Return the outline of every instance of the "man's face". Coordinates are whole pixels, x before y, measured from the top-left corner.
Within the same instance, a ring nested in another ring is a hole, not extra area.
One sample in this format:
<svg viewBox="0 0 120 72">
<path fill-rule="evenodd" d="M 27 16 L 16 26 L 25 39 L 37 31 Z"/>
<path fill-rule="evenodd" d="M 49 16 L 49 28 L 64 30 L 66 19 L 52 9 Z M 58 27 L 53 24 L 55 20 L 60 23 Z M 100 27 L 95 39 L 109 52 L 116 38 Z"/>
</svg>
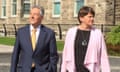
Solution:
<svg viewBox="0 0 120 72">
<path fill-rule="evenodd" d="M 30 15 L 29 20 L 30 24 L 37 26 L 39 24 L 40 24 L 43 18 L 44 17 L 40 15 L 40 9 L 36 8 L 32 8 L 30 12 Z"/>
</svg>

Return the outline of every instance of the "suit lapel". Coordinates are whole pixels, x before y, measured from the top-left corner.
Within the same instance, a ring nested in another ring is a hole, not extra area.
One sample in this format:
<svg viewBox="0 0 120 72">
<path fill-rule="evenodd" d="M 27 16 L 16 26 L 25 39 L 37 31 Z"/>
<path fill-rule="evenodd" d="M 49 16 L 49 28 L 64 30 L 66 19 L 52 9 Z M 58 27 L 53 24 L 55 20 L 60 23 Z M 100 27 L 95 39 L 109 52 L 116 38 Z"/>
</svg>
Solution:
<svg viewBox="0 0 120 72">
<path fill-rule="evenodd" d="M 43 46 L 45 41 L 46 35 L 46 33 L 43 26 L 42 25 L 40 31 L 39 36 L 37 42 L 35 51 L 33 52 L 36 53 L 38 52 L 36 51 L 40 52 L 39 51 Z"/>
<path fill-rule="evenodd" d="M 24 36 L 27 38 L 25 38 L 28 45 L 28 48 L 32 51 L 33 51 L 32 46 L 31 39 L 30 30 L 30 26 L 29 25 L 26 27 L 25 34 Z"/>
</svg>

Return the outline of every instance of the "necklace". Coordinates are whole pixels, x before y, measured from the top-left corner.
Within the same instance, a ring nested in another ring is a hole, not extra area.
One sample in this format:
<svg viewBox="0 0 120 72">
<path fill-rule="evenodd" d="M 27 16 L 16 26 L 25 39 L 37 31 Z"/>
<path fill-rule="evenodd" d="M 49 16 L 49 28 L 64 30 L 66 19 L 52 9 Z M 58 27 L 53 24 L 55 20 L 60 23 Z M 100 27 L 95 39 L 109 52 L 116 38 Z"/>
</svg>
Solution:
<svg viewBox="0 0 120 72">
<path fill-rule="evenodd" d="M 82 46 L 86 46 L 87 45 L 87 41 L 85 40 L 82 41 Z"/>
<path fill-rule="evenodd" d="M 89 35 L 89 33 L 86 34 L 86 37 L 83 33 L 83 31 L 81 31 L 83 39 L 82 44 L 82 46 L 86 46 L 88 44 L 87 40 Z M 84 37 L 85 37 L 85 38 L 84 39 Z"/>
</svg>

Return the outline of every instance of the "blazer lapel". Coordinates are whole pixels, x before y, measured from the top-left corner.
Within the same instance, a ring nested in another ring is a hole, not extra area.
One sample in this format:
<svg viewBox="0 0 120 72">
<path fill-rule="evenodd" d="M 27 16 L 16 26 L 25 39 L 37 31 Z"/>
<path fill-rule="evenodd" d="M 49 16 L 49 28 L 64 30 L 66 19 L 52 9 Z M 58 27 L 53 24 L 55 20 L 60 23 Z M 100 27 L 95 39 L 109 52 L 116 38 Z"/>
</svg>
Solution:
<svg viewBox="0 0 120 72">
<path fill-rule="evenodd" d="M 28 42 L 28 48 L 32 51 L 33 51 L 32 48 L 31 38 L 30 31 L 30 26 L 28 24 L 26 28 L 24 35 L 25 33 L 25 37 L 27 44 Z"/>
<path fill-rule="evenodd" d="M 46 35 L 46 33 L 43 26 L 41 26 L 41 27 L 38 39 L 36 44 L 36 48 L 34 52 L 35 53 L 37 53 L 37 50 L 39 53 L 39 51 L 43 46 L 45 41 Z"/>
<path fill-rule="evenodd" d="M 96 37 L 95 34 L 96 36 L 95 31 L 96 30 L 92 29 L 90 34 L 90 38 L 87 50 L 84 63 L 86 65 L 90 63 L 94 63 L 97 62 L 97 55 L 96 57 L 97 53 L 97 49 L 96 45 L 97 41 L 96 43 L 97 39 L 96 40 L 97 35 Z M 93 46 L 93 44 L 94 44 L 94 45 Z"/>
</svg>

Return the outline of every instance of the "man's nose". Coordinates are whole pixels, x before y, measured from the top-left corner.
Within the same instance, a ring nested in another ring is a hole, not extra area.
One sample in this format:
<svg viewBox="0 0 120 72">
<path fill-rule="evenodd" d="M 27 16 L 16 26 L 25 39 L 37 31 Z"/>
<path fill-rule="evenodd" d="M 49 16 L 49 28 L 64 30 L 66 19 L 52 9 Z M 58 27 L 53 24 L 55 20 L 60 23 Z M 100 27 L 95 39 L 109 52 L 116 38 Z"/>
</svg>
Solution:
<svg viewBox="0 0 120 72">
<path fill-rule="evenodd" d="M 31 18 L 34 19 L 33 15 Z"/>
</svg>

